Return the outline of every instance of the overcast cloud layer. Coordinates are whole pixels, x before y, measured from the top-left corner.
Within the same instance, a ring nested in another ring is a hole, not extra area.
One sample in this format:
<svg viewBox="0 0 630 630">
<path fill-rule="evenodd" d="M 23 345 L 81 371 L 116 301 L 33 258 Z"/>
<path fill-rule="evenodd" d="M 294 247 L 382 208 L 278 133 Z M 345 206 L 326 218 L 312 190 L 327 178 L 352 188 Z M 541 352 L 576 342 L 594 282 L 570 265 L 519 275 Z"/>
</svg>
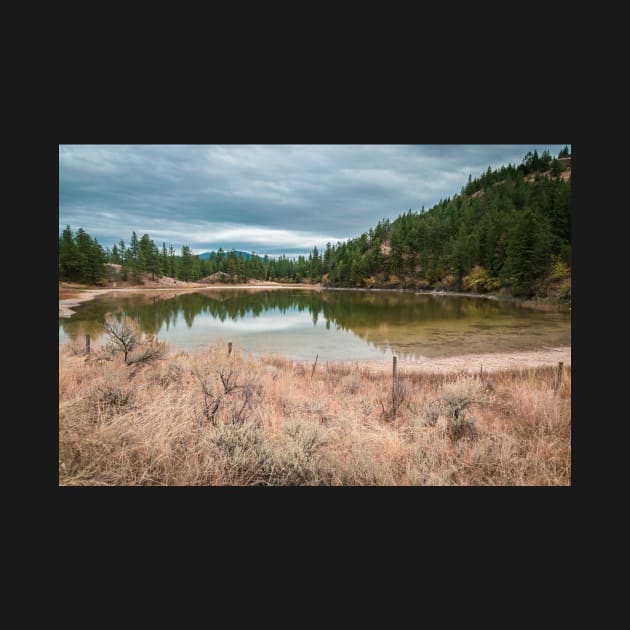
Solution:
<svg viewBox="0 0 630 630">
<path fill-rule="evenodd" d="M 177 249 L 188 243 L 196 254 L 221 247 L 273 255 L 284 253 L 294 255 L 362 234 L 383 218 L 395 219 L 402 212 L 432 207 L 438 200 L 458 194 L 471 173 L 474 179 L 489 167 L 520 163 L 528 151 L 547 149 L 555 156 L 565 145 L 134 145 L 61 145 L 59 152 L 59 231 L 68 224 L 75 230 L 81 227 L 109 248 L 135 231 L 140 236 L 147 232 L 159 247 L 163 241 Z"/>
</svg>

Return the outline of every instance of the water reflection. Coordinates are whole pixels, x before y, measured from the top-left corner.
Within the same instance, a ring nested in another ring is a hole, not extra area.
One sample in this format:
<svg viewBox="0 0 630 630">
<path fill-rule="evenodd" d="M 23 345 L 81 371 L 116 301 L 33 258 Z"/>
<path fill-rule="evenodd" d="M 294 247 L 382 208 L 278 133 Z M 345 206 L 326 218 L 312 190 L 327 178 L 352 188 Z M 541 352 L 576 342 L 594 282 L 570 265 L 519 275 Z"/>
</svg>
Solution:
<svg viewBox="0 0 630 630">
<path fill-rule="evenodd" d="M 177 347 L 189 349 L 220 339 L 229 334 L 231 339 L 244 341 L 244 350 L 256 351 L 269 341 L 270 351 L 281 349 L 294 358 L 313 356 L 318 348 L 330 354 L 330 359 L 351 358 L 366 358 L 392 351 L 417 357 L 511 349 L 530 349 L 542 345 L 565 345 L 570 343 L 570 315 L 563 312 L 538 312 L 507 303 L 469 298 L 377 292 L 333 292 L 261 290 L 215 290 L 174 296 L 167 294 L 112 294 L 80 305 L 72 318 L 60 320 L 60 340 L 76 340 L 88 332 L 95 341 L 102 335 L 102 324 L 106 312 L 124 313 L 139 320 L 144 331 L 153 334 Z"/>
</svg>

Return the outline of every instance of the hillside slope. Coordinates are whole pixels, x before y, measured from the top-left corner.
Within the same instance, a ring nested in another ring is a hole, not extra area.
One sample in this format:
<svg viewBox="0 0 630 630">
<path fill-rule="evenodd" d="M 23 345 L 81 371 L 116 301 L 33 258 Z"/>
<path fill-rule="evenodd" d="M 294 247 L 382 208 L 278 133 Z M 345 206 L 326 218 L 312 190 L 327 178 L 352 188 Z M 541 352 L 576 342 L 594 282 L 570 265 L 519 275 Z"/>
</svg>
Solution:
<svg viewBox="0 0 630 630">
<path fill-rule="evenodd" d="M 571 191 L 571 157 L 567 155 L 554 159 L 546 153 L 541 156 L 527 154 L 519 167 L 510 165 L 494 170 L 490 169 L 474 180 L 470 178 L 459 194 L 441 201 L 429 210 L 401 215 L 394 221 L 383 220 L 373 229 L 336 247 L 327 249 L 324 258 L 324 283 L 333 286 L 378 287 L 508 293 L 520 297 L 547 297 L 551 294 L 562 299 L 570 299 L 571 229 L 570 203 Z"/>
</svg>

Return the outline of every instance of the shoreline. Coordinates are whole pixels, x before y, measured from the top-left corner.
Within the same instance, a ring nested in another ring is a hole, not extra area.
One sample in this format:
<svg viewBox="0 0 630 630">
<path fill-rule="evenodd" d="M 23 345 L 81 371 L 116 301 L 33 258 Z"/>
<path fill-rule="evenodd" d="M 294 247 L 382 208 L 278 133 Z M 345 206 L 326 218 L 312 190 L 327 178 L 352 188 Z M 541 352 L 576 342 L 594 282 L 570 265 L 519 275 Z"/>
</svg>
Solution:
<svg viewBox="0 0 630 630">
<path fill-rule="evenodd" d="M 295 289 L 321 290 L 321 285 L 317 284 L 311 285 L 254 284 L 229 284 L 223 285 L 219 284 L 207 285 L 200 285 L 174 287 L 170 286 L 161 286 L 145 287 L 141 286 L 131 287 L 117 287 L 98 289 L 70 289 L 80 294 L 70 298 L 59 298 L 58 318 L 68 318 L 75 314 L 74 308 L 82 303 L 108 293 L 174 293 L 179 294 L 210 290 L 263 289 L 267 290 L 274 289 Z"/>
<path fill-rule="evenodd" d="M 492 294 L 470 293 L 462 292 L 415 289 L 387 288 L 340 287 L 324 287 L 323 290 L 330 291 L 352 291 L 375 292 L 381 292 L 404 293 L 419 295 L 428 295 L 450 297 L 467 297 L 488 299 L 497 301 L 508 300 L 515 300 L 515 298 L 508 298 Z"/>
<path fill-rule="evenodd" d="M 509 295 L 499 295 L 495 293 L 475 293 L 438 290 L 415 289 L 389 288 L 339 287 L 330 287 L 326 286 L 321 289 L 325 291 L 351 291 L 374 292 L 404 293 L 418 295 L 426 295 L 440 297 L 461 297 L 485 299 L 500 302 L 505 302 L 528 308 L 545 310 L 564 309 L 571 310 L 571 302 L 549 301 L 517 298 Z"/>
<path fill-rule="evenodd" d="M 397 374 L 426 373 L 453 373 L 464 372 L 470 374 L 479 374 L 483 367 L 483 374 L 513 369 L 525 369 L 543 367 L 556 367 L 560 361 L 566 367 L 571 367 L 571 346 L 562 346 L 538 350 L 509 352 L 483 353 L 477 353 L 429 358 L 419 360 L 397 356 Z M 323 362 L 317 365 L 319 369 L 326 369 L 326 365 L 333 366 L 352 366 L 373 374 L 386 373 L 392 373 L 392 359 L 378 360 L 366 359 L 364 360 L 346 360 Z M 313 361 L 292 361 L 293 365 L 301 365 L 305 368 L 312 368 Z"/>
</svg>

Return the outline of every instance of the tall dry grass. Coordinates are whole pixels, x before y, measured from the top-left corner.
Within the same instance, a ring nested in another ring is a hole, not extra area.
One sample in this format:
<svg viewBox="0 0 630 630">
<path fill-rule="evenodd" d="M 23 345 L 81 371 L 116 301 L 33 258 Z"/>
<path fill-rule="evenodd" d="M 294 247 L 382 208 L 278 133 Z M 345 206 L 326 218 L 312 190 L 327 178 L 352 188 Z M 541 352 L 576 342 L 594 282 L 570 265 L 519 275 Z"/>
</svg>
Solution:
<svg viewBox="0 0 630 630">
<path fill-rule="evenodd" d="M 121 359 L 93 355 L 87 359 L 69 347 L 59 348 L 59 485 L 569 485 L 571 481 L 571 368 L 566 369 L 559 392 L 553 391 L 555 369 L 545 368 L 495 373 L 485 378 L 461 374 L 401 374 L 393 400 L 390 374 L 371 374 L 354 366 L 319 366 L 311 379 L 311 368 L 277 358 L 253 360 L 233 351 L 229 357 L 224 346 L 215 346 L 200 354 L 172 353 L 152 362 L 127 365 Z"/>
</svg>

